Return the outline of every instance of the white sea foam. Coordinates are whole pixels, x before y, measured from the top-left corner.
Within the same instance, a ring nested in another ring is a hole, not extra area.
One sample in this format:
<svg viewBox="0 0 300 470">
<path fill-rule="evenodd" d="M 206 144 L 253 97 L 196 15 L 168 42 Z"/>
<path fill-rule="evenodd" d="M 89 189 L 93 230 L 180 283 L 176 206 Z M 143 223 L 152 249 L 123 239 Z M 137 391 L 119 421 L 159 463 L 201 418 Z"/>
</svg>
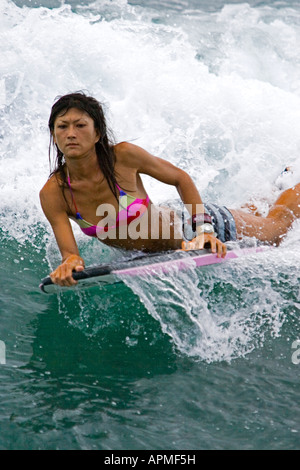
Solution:
<svg viewBox="0 0 300 470">
<path fill-rule="evenodd" d="M 192 261 L 190 270 L 183 272 L 174 271 L 166 276 L 162 273 L 157 276 L 144 276 L 139 279 L 124 277 L 124 281 L 139 297 L 151 315 L 160 323 L 162 330 L 172 338 L 175 348 L 183 354 L 209 362 L 216 361 L 230 361 L 238 357 L 244 356 L 263 344 L 266 338 L 279 336 L 285 317 L 282 309 L 289 303 L 272 286 L 272 270 L 274 266 L 274 261 L 268 262 L 269 255 L 261 255 L 257 257 L 238 261 L 221 268 L 206 268 L 200 272 L 194 269 Z"/>
</svg>

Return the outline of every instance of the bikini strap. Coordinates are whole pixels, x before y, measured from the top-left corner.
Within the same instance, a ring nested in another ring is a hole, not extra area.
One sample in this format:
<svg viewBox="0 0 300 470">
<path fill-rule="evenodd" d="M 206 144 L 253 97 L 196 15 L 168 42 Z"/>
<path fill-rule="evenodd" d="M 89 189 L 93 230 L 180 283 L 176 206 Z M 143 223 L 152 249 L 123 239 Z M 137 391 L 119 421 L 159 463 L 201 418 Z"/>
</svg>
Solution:
<svg viewBox="0 0 300 470">
<path fill-rule="evenodd" d="M 124 191 L 122 189 L 116 182 L 115 184 L 116 186 L 119 191 L 121 197 L 122 196 L 126 195 L 128 194 Z"/>
<path fill-rule="evenodd" d="M 67 181 L 71 195 L 72 201 L 74 205 L 76 212 L 76 218 L 78 219 L 82 219 L 82 216 L 80 214 L 76 204 L 72 189 L 71 184 L 69 172 L 68 167 L 67 169 Z"/>
</svg>

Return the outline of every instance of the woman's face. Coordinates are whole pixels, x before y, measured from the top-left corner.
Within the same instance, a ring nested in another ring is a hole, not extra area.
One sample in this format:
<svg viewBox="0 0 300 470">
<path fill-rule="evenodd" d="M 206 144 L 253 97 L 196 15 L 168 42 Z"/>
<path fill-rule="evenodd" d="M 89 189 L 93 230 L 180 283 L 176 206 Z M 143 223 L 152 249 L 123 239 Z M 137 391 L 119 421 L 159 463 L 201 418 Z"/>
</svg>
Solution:
<svg viewBox="0 0 300 470">
<path fill-rule="evenodd" d="M 62 114 L 57 117 L 54 123 L 53 138 L 60 151 L 68 158 L 79 158 L 87 155 L 95 151 L 95 145 L 98 141 L 100 137 L 99 133 L 95 128 L 93 119 L 85 112 L 72 107 L 67 112 Z"/>
</svg>

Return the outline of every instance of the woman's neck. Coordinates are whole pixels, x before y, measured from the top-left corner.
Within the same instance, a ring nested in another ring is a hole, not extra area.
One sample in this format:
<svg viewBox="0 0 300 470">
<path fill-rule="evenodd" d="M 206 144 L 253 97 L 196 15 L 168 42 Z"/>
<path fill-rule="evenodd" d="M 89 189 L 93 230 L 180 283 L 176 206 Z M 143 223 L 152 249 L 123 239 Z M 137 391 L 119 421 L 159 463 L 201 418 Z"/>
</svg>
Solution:
<svg viewBox="0 0 300 470">
<path fill-rule="evenodd" d="M 66 166 L 70 177 L 72 181 L 79 180 L 90 179 L 96 175 L 98 176 L 101 171 L 98 161 L 97 157 L 96 153 L 89 154 L 76 159 L 72 158 L 65 157 Z"/>
</svg>

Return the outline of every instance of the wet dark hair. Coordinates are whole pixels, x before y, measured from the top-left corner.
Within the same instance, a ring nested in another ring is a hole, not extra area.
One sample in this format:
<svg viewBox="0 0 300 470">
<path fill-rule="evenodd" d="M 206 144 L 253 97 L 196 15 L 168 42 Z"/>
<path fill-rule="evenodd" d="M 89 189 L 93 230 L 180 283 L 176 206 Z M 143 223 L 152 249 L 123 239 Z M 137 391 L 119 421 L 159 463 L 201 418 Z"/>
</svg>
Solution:
<svg viewBox="0 0 300 470">
<path fill-rule="evenodd" d="M 88 114 L 94 121 L 95 130 L 99 132 L 100 136 L 99 140 L 95 145 L 96 152 L 99 166 L 108 183 L 111 190 L 118 200 L 116 185 L 116 180 L 114 168 L 115 164 L 115 156 L 113 146 L 113 137 L 111 132 L 107 127 L 106 121 L 102 106 L 96 99 L 81 92 L 73 93 L 58 97 L 52 108 L 48 124 L 50 131 L 49 160 L 50 164 L 50 176 L 59 174 L 63 182 L 63 186 L 67 186 L 66 174 L 64 170 L 65 163 L 63 154 L 54 142 L 53 136 L 55 120 L 60 116 L 66 114 L 72 107 Z M 56 154 L 53 171 L 51 170 L 51 147 L 56 147 Z"/>
</svg>

